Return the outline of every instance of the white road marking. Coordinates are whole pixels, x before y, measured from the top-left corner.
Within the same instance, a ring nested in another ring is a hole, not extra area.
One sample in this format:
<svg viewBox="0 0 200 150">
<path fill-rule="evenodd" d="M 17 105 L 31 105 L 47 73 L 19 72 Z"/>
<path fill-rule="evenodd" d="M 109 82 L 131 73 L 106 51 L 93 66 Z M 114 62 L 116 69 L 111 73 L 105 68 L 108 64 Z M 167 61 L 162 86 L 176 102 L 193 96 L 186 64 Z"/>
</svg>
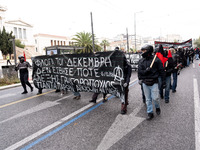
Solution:
<svg viewBox="0 0 200 150">
<path fill-rule="evenodd" d="M 87 105 L 76 111 L 61 119 L 46 127 L 31 135 L 16 143 L 6 148 L 5 150 L 14 150 L 25 144 L 38 137 L 39 136 L 40 136 L 46 132 L 47 132 L 52 129 L 61 124 L 64 122 L 65 122 L 73 117 L 86 110 L 92 106 L 96 104 L 93 103 L 91 103 Z M 129 83 L 131 84 L 136 81 L 138 80 L 136 79 L 135 79 Z M 102 102 L 102 98 L 99 98 L 97 101 L 98 104 L 101 100 Z M 134 126 L 139 121 L 134 122 L 133 120 L 134 124 L 134 125 L 131 125 Z M 109 94 L 106 96 L 110 96 L 110 94 Z M 60 100 L 55 101 L 57 102 Z M 138 120 L 137 118 L 136 120 Z"/>
<path fill-rule="evenodd" d="M 200 101 L 199 97 L 199 93 L 197 79 L 195 78 L 193 78 L 194 94 L 194 111 L 195 127 L 195 148 L 196 150 L 200 150 L 200 108 L 199 99 Z"/>
<path fill-rule="evenodd" d="M 7 94 L 0 96 L 0 100 L 1 99 L 13 96 L 17 95 L 17 93 L 11 93 Z"/>
<path fill-rule="evenodd" d="M 134 116 L 140 111 L 140 110 L 142 106 L 138 106 L 130 115 L 123 115 L 119 114 L 116 118 L 115 121 L 109 129 L 105 136 L 104 137 L 101 142 L 98 146 L 96 150 L 106 150 L 108 149 L 118 141 L 135 128 L 142 122 L 146 119 L 144 118 Z"/>
</svg>

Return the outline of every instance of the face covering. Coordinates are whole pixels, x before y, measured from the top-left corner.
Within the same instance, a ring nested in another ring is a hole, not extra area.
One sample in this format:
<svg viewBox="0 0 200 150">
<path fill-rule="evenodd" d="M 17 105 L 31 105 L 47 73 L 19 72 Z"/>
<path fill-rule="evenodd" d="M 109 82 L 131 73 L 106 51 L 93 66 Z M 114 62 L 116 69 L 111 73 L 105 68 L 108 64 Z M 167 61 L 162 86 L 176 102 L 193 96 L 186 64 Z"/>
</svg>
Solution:
<svg viewBox="0 0 200 150">
<path fill-rule="evenodd" d="M 24 61 L 24 59 L 20 59 L 20 62 L 23 63 Z"/>
<path fill-rule="evenodd" d="M 148 56 L 148 52 L 144 52 L 143 54 L 142 52 L 142 57 L 145 58 Z"/>
</svg>

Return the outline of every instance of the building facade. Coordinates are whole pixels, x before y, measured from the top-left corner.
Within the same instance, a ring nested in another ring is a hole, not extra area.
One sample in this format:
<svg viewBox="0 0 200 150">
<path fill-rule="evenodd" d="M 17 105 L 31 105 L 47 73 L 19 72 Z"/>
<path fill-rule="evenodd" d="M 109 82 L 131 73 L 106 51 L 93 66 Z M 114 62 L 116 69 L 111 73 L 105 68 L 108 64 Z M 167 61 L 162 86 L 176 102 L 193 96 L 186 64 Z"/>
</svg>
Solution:
<svg viewBox="0 0 200 150">
<path fill-rule="evenodd" d="M 40 34 L 42 33 L 34 35 L 35 47 L 35 51 L 40 53 L 44 55 L 46 54 L 45 49 L 45 47 L 53 46 L 58 45 L 62 45 L 62 46 L 66 45 L 70 45 L 70 42 L 68 38 L 64 36 L 51 35 L 47 34 Z"/>
</svg>

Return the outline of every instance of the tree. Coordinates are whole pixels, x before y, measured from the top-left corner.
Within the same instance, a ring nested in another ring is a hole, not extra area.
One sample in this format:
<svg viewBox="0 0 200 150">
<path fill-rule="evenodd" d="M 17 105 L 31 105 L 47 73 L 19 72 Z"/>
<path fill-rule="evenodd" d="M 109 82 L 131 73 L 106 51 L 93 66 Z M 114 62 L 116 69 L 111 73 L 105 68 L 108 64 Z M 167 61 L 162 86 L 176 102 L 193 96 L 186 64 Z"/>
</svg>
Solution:
<svg viewBox="0 0 200 150">
<path fill-rule="evenodd" d="M 103 45 L 104 51 L 106 51 L 106 46 L 109 46 L 110 44 L 105 38 L 100 44 L 102 47 Z"/>
<path fill-rule="evenodd" d="M 12 42 L 9 40 L 14 38 L 14 36 L 12 36 L 12 31 L 9 33 L 6 32 L 5 27 L 3 27 L 3 31 L 1 32 L 0 33 L 0 50 L 1 50 L 3 55 L 11 54 L 10 55 L 13 53 L 13 49 Z"/>
<path fill-rule="evenodd" d="M 79 53 L 89 53 L 93 52 L 93 47 L 92 38 L 92 34 L 87 32 L 88 33 L 82 32 L 77 33 L 75 36 L 76 37 L 71 39 L 75 41 L 75 45 L 80 47 L 84 47 L 84 49 L 80 51 L 76 52 Z M 95 50 L 96 52 L 99 51 L 99 46 L 95 44 Z"/>
<path fill-rule="evenodd" d="M 15 45 L 20 48 L 24 48 L 25 46 L 26 45 L 22 44 L 20 40 L 18 39 L 15 40 Z"/>
<path fill-rule="evenodd" d="M 194 43 L 196 46 L 196 47 L 200 48 L 200 37 L 194 41 Z"/>
</svg>

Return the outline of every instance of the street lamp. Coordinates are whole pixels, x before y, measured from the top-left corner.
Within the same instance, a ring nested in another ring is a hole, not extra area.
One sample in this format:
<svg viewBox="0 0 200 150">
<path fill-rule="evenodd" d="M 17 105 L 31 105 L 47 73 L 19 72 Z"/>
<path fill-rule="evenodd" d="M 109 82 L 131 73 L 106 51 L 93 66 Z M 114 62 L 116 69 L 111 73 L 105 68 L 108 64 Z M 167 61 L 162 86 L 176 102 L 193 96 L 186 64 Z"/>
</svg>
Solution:
<svg viewBox="0 0 200 150">
<path fill-rule="evenodd" d="M 135 50 L 137 50 L 136 45 L 136 14 L 138 13 L 142 13 L 144 11 L 138 11 L 140 12 L 135 12 L 134 15 L 134 25 L 135 37 Z"/>
</svg>

